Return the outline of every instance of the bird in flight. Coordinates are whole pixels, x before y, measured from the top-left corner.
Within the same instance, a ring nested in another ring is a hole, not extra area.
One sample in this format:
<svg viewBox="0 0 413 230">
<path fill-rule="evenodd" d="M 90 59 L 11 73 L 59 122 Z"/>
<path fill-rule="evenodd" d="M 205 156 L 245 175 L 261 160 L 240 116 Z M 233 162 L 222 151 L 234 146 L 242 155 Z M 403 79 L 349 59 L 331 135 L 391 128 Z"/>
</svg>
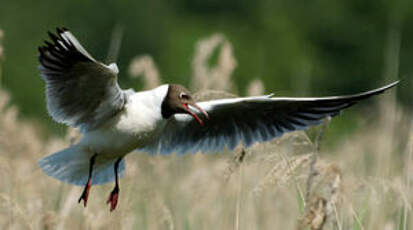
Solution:
<svg viewBox="0 0 413 230">
<path fill-rule="evenodd" d="M 359 101 L 381 93 L 396 85 L 398 81 L 377 89 L 353 95 L 312 98 L 274 97 L 270 95 L 224 99 L 196 102 L 186 88 L 177 84 L 166 84 L 150 90 L 137 92 L 131 89 L 125 90 L 120 88 L 117 81 L 118 69 L 115 63 L 106 65 L 94 59 L 66 28 L 58 28 L 55 34 L 49 32 L 50 40 L 39 47 L 40 74 L 46 84 L 47 110 L 51 117 L 57 122 L 81 129 L 82 137 L 78 143 L 58 152 L 40 159 L 38 164 L 46 174 L 64 182 L 85 187 L 78 201 L 86 207 L 91 186 L 115 181 L 115 185 L 107 200 L 111 212 L 116 208 L 120 191 L 119 184 L 119 177 L 123 176 L 125 168 L 124 156 L 135 150 L 162 154 L 196 152 L 219 152 L 225 148 L 232 151 L 241 141 L 246 148 L 256 142 L 269 141 L 287 132 L 304 129 L 310 126 L 321 124 L 323 118 L 337 116 L 340 111 L 353 105 Z"/>
</svg>

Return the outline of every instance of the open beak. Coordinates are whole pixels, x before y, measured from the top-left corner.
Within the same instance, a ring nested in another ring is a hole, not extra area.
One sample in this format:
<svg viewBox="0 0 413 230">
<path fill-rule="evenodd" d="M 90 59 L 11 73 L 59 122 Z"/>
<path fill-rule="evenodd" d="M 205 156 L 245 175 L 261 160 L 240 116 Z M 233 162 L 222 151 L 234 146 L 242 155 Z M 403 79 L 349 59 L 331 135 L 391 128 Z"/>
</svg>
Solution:
<svg viewBox="0 0 413 230">
<path fill-rule="evenodd" d="M 189 104 L 185 103 L 183 104 L 182 104 L 184 108 L 191 116 L 195 118 L 200 125 L 203 126 L 203 122 L 197 115 L 193 110 L 197 110 L 203 114 L 208 120 L 209 118 L 209 117 L 206 111 L 205 111 L 196 104 L 194 103 Z M 192 109 L 193 108 L 195 109 Z"/>
</svg>

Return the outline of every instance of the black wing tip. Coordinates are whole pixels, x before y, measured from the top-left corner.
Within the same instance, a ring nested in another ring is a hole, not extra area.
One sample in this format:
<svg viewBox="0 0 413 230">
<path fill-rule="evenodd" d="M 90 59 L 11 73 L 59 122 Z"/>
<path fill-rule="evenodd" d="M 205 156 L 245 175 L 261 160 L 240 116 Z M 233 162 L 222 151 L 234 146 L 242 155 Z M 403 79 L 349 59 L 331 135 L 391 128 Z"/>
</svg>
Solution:
<svg viewBox="0 0 413 230">
<path fill-rule="evenodd" d="M 65 27 L 57 27 L 55 32 L 48 31 L 47 33 L 50 38 L 45 40 L 43 44 L 38 47 L 40 64 L 47 68 L 52 68 L 51 66 L 57 67 L 62 70 L 67 67 L 77 62 L 87 62 L 94 61 L 77 48 L 71 40 L 67 37 L 65 37 L 64 33 L 69 30 Z"/>
<path fill-rule="evenodd" d="M 397 80 L 393 82 L 382 87 L 378 88 L 368 91 L 366 91 L 362 93 L 352 95 L 344 96 L 340 99 L 343 99 L 351 101 L 359 101 L 376 95 L 381 94 L 390 89 L 396 86 L 400 81 L 401 80 Z"/>
<path fill-rule="evenodd" d="M 401 80 L 397 80 L 393 82 L 381 88 L 387 89 L 391 88 L 399 84 Z"/>
<path fill-rule="evenodd" d="M 380 88 L 375 89 L 370 91 L 367 91 L 365 94 L 366 96 L 370 96 L 379 94 L 383 93 L 388 90 L 394 87 L 399 84 L 400 80 L 397 80 Z"/>
<path fill-rule="evenodd" d="M 62 34 L 68 31 L 70 31 L 65 27 L 56 27 L 56 31 L 58 34 Z"/>
<path fill-rule="evenodd" d="M 48 49 L 44 46 L 39 46 L 38 49 L 39 54 L 39 58 L 45 55 L 46 49 Z"/>
<path fill-rule="evenodd" d="M 63 39 L 61 37 L 61 33 L 57 32 L 59 33 L 56 34 L 52 32 L 48 31 L 48 34 L 49 36 L 55 44 L 56 45 L 58 45 L 58 41 L 62 41 L 63 43 Z"/>
<path fill-rule="evenodd" d="M 49 41 L 45 40 L 44 42 L 45 44 L 50 46 L 51 45 L 56 46 L 58 41 L 64 42 L 66 45 L 70 45 L 71 44 L 67 44 L 67 42 L 63 39 L 61 35 L 68 31 L 70 31 L 65 27 L 56 27 L 56 32 L 48 31 L 47 32 L 47 33 L 50 38 L 55 44 L 51 44 Z"/>
</svg>

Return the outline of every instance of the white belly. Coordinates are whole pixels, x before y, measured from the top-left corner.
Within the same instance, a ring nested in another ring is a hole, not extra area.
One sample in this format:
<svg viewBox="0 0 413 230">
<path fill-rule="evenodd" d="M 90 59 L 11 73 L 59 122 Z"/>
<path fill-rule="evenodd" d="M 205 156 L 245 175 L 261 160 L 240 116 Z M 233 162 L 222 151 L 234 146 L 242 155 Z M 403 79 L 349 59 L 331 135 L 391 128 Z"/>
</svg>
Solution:
<svg viewBox="0 0 413 230">
<path fill-rule="evenodd" d="M 126 105 L 124 110 L 99 128 L 85 133 L 83 137 L 79 143 L 86 151 L 99 154 L 123 156 L 136 149 L 141 148 L 159 136 L 159 134 L 166 124 L 166 120 L 163 119 L 160 112 L 160 107 L 155 107 L 149 103 L 147 98 L 141 99 L 144 97 L 131 97 L 130 102 Z"/>
</svg>

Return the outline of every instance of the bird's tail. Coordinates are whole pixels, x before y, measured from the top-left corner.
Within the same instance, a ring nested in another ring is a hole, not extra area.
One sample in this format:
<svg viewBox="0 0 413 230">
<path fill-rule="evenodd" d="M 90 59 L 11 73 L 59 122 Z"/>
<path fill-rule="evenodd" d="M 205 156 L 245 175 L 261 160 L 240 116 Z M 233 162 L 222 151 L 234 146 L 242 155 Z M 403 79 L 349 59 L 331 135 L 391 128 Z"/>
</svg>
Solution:
<svg viewBox="0 0 413 230">
<path fill-rule="evenodd" d="M 90 160 L 93 154 L 82 150 L 79 146 L 74 145 L 66 149 L 43 158 L 39 159 L 38 164 L 46 174 L 57 179 L 67 183 L 81 186 L 85 185 L 88 179 Z M 102 155 L 97 155 L 93 168 L 92 180 L 92 184 L 104 184 L 115 180 L 114 169 L 114 164 L 117 159 L 117 157 L 110 158 Z M 123 159 L 119 165 L 118 172 L 120 177 L 124 175 L 125 163 Z"/>
</svg>

